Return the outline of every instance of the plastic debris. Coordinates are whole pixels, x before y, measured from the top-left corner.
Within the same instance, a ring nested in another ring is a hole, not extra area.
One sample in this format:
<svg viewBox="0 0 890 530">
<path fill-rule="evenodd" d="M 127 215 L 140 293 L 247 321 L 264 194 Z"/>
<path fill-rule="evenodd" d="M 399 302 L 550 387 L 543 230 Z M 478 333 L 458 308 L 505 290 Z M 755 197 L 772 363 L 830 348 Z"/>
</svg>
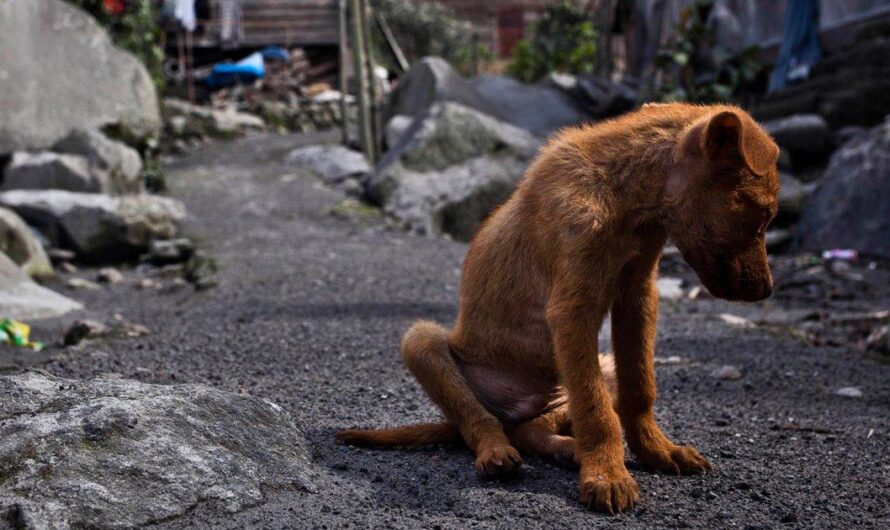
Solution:
<svg viewBox="0 0 890 530">
<path fill-rule="evenodd" d="M 836 260 L 853 261 L 858 258 L 858 252 L 853 249 L 834 249 L 823 251 L 822 256 L 823 260 Z"/>
<path fill-rule="evenodd" d="M 28 348 L 35 351 L 40 351 L 43 347 L 43 343 L 29 340 L 30 332 L 30 326 L 24 323 L 10 319 L 3 319 L 0 323 L 0 343 L 7 344 L 15 346 Z"/>
</svg>

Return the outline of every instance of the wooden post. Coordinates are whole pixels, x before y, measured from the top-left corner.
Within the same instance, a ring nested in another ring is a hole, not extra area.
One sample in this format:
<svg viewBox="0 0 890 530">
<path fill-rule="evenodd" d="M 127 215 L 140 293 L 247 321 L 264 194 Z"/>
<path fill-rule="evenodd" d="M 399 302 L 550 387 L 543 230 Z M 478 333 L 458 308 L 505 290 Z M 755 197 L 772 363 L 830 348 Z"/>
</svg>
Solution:
<svg viewBox="0 0 890 530">
<path fill-rule="evenodd" d="M 374 148 L 375 143 L 372 125 L 372 105 L 366 72 L 366 63 L 364 41 L 364 29 L 362 21 L 363 4 L 362 0 L 350 0 L 350 9 L 352 20 L 352 32 L 351 39 L 354 70 L 358 99 L 359 121 L 359 137 L 364 153 L 371 164 L 377 163 L 376 152 Z"/>
<path fill-rule="evenodd" d="M 340 100 L 342 127 L 342 143 L 347 146 L 350 140 L 349 136 L 348 107 L 346 99 L 348 90 L 347 81 L 348 48 L 347 31 L 347 0 L 339 0 L 339 87 L 341 95 Z"/>
<path fill-rule="evenodd" d="M 369 159 L 373 165 L 380 158 L 382 134 L 378 107 L 380 99 L 379 89 L 370 41 L 371 37 L 370 10 L 367 0 L 361 0 L 361 11 L 362 39 L 361 44 L 363 48 L 366 72 L 368 83 L 370 134 L 370 154 Z"/>
</svg>

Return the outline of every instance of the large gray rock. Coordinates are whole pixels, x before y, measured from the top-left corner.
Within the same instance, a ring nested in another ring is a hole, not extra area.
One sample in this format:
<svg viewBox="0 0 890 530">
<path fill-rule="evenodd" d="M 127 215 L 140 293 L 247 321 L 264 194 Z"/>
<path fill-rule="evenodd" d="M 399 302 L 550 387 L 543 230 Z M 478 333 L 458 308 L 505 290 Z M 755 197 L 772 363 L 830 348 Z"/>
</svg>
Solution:
<svg viewBox="0 0 890 530">
<path fill-rule="evenodd" d="M 580 124 L 594 117 L 577 104 L 569 94 L 550 83 L 527 85 L 507 76 L 483 75 L 470 79 L 463 78 L 448 62 L 438 57 L 426 57 L 414 65 L 390 96 L 384 117 L 386 122 L 398 116 L 419 117 L 428 112 L 433 105 L 447 102 L 459 104 L 521 128 L 539 137 L 544 137 L 565 126 Z"/>
<path fill-rule="evenodd" d="M 498 117 L 539 137 L 545 137 L 566 126 L 578 125 L 588 120 L 589 116 L 583 113 L 565 93 L 545 83 L 530 85 L 509 77 L 492 75 L 481 75 L 469 81 L 472 86 L 488 103 L 495 112 L 494 116 Z"/>
<path fill-rule="evenodd" d="M 82 305 L 37 284 L 21 269 L 1 251 L 0 254 L 0 314 L 5 318 L 12 318 L 20 320 L 31 320 L 59 316 L 74 310 L 82 309 Z M 0 456 L 0 479 L 4 478 L 5 466 Z M 8 397 L 0 391 L 4 398 L 0 400 L 0 407 Z M 0 446 L 4 442 L 0 436 Z M 0 488 L 4 482 L 0 480 Z"/>
<path fill-rule="evenodd" d="M 827 122 L 822 116 L 815 114 L 799 114 L 765 122 L 763 124 L 764 129 L 770 134 L 779 146 L 790 154 L 793 165 L 797 168 L 822 164 L 828 159 L 834 147 L 834 138 Z"/>
<path fill-rule="evenodd" d="M 0 490 L 0 513 L 10 514 L 21 526 L 33 528 L 112 528 L 137 527 L 175 518 L 204 503 L 230 513 L 265 502 L 266 490 L 314 490 L 318 474 L 312 467 L 306 442 L 291 416 L 274 404 L 259 398 L 225 392 L 201 385 L 152 385 L 129 380 L 101 378 L 90 381 L 67 380 L 27 371 L 19 375 L 0 377 Z"/>
<path fill-rule="evenodd" d="M 41 244 L 27 225 L 16 213 L 8 209 L 0 207 L 0 253 L 3 253 L 30 275 L 35 277 L 52 275 L 53 271 L 51 263 Z"/>
<path fill-rule="evenodd" d="M 348 179 L 364 179 L 372 170 L 363 154 L 341 145 L 313 145 L 298 148 L 289 153 L 285 159 L 288 163 L 301 169 L 308 170 L 317 176 L 327 184 L 332 185 L 337 185 Z"/>
<path fill-rule="evenodd" d="M 35 190 L 44 190 L 55 189 L 71 191 L 99 193 L 107 193 L 111 191 L 110 179 L 91 173 L 88 160 L 82 156 L 43 152 L 38 153 L 16 152 L 5 170 L 0 190 L 26 189 Z"/>
<path fill-rule="evenodd" d="M 866 255 L 875 255 L 890 259 L 890 203 L 887 199 L 890 195 L 890 119 L 845 144 L 832 155 L 829 165 L 813 194 L 807 199 L 796 233 L 798 245 L 804 249 L 817 250 L 836 248 L 852 248 Z"/>
<path fill-rule="evenodd" d="M 499 118 L 498 111 L 487 98 L 483 97 L 469 81 L 461 76 L 447 61 L 439 57 L 425 57 L 418 61 L 400 81 L 397 87 L 389 96 L 388 104 L 385 110 L 384 121 L 388 122 L 391 117 L 399 115 L 417 117 L 427 112 L 435 104 L 445 102 L 453 102 Z"/>
<path fill-rule="evenodd" d="M 505 200 L 524 173 L 528 161 L 534 156 L 539 144 L 538 139 L 526 131 L 459 104 L 444 103 L 434 105 L 427 115 L 415 119 L 377 167 L 368 184 L 367 197 L 414 232 L 429 234 L 447 233 L 458 239 L 469 240 L 481 222 L 496 206 Z"/>
<path fill-rule="evenodd" d="M 57 247 L 73 249 L 81 259 L 97 261 L 119 260 L 135 256 L 146 250 L 153 239 L 170 239 L 176 235 L 177 224 L 185 218 L 185 208 L 180 202 L 173 199 L 144 194 L 117 197 L 106 195 L 60 191 L 17 191 L 0 192 L 0 204 L 14 210 L 28 222 L 43 232 Z"/>
<path fill-rule="evenodd" d="M 91 16 L 61 0 L 4 0 L 0 5 L 0 32 L 3 42 L 0 52 L 0 154 L 19 150 L 48 148 L 73 129 L 100 129 L 110 125 L 119 125 L 129 134 L 140 137 L 159 131 L 161 124 L 155 87 L 144 66 L 132 55 L 114 46 L 107 34 Z"/>
<path fill-rule="evenodd" d="M 88 160 L 91 172 L 110 184 L 110 191 L 117 194 L 136 193 L 143 191 L 141 176 L 143 165 L 139 153 L 134 149 L 122 143 L 110 139 L 100 132 L 95 130 L 73 130 L 53 146 L 54 151 L 82 156 Z"/>
<path fill-rule="evenodd" d="M 802 210 L 807 194 L 807 190 L 801 182 L 792 175 L 785 172 L 780 172 L 780 190 L 778 196 L 778 203 L 779 209 L 775 224 L 788 224 L 798 219 Z"/>
</svg>

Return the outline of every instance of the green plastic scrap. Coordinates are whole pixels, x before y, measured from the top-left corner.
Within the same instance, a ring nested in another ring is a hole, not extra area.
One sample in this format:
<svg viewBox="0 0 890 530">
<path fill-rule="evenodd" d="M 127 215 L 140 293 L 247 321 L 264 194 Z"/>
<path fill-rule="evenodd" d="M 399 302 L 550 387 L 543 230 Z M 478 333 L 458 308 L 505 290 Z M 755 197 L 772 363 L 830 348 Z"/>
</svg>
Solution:
<svg viewBox="0 0 890 530">
<path fill-rule="evenodd" d="M 28 348 L 35 351 L 40 351 L 43 347 L 43 343 L 29 340 L 30 332 L 30 326 L 24 323 L 10 319 L 3 319 L 0 323 L 0 344 L 7 344 L 15 346 Z"/>
</svg>

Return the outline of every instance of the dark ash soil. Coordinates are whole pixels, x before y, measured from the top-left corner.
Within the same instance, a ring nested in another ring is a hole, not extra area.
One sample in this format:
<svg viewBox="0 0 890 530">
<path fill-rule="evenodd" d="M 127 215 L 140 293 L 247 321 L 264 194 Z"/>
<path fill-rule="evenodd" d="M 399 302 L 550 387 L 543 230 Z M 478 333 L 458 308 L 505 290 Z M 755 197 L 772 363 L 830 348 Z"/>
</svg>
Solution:
<svg viewBox="0 0 890 530">
<path fill-rule="evenodd" d="M 211 146 L 167 167 L 172 194 L 186 202 L 191 215 L 186 229 L 220 262 L 219 287 L 194 294 L 191 289 L 138 290 L 133 283 L 148 271 L 126 269 L 127 282 L 97 291 L 68 291 L 90 308 L 90 316 L 110 322 L 115 315 L 147 326 L 155 333 L 145 337 L 97 341 L 73 348 L 49 350 L 53 360 L 41 367 L 60 376 L 83 378 L 109 372 L 157 383 L 198 382 L 268 398 L 298 417 L 325 477 L 316 492 L 268 491 L 266 503 L 233 515 L 205 505 L 163 527 L 370 528 L 568 528 L 589 527 L 890 528 L 890 443 L 890 365 L 862 352 L 853 342 L 819 341 L 817 347 L 776 326 L 747 329 L 727 325 L 717 315 L 727 312 L 754 320 L 791 319 L 816 307 L 831 314 L 873 311 L 890 307 L 886 269 L 865 272 L 878 278 L 877 288 L 850 287 L 850 295 L 836 296 L 806 287 L 748 307 L 705 298 L 662 302 L 658 357 L 680 356 L 680 361 L 659 366 L 658 416 L 666 432 L 680 442 L 694 444 L 716 467 L 712 475 L 676 478 L 651 472 L 627 461 L 641 488 L 642 500 L 636 511 L 611 518 L 586 511 L 578 502 L 576 473 L 530 456 L 519 481 L 485 483 L 476 478 L 471 454 L 461 447 L 437 447 L 416 451 L 375 451 L 335 445 L 332 432 L 350 426 L 388 426 L 437 419 L 438 414 L 402 365 L 396 345 L 411 320 L 421 317 L 449 323 L 455 317 L 459 272 L 466 245 L 433 238 L 410 236 L 377 220 L 348 220 L 329 215 L 328 210 L 345 198 L 298 170 L 281 165 L 282 155 L 298 144 L 332 140 L 330 134 L 293 137 L 260 136 Z M 744 374 L 739 381 L 718 380 L 710 372 L 722 365 L 734 365 Z M 62 332 L 67 320 L 39 324 L 34 334 L 48 339 Z M 671 257 L 664 265 L 670 274 L 697 284 L 687 268 Z M 837 388 L 858 386 L 862 398 L 836 396 Z"/>
</svg>

